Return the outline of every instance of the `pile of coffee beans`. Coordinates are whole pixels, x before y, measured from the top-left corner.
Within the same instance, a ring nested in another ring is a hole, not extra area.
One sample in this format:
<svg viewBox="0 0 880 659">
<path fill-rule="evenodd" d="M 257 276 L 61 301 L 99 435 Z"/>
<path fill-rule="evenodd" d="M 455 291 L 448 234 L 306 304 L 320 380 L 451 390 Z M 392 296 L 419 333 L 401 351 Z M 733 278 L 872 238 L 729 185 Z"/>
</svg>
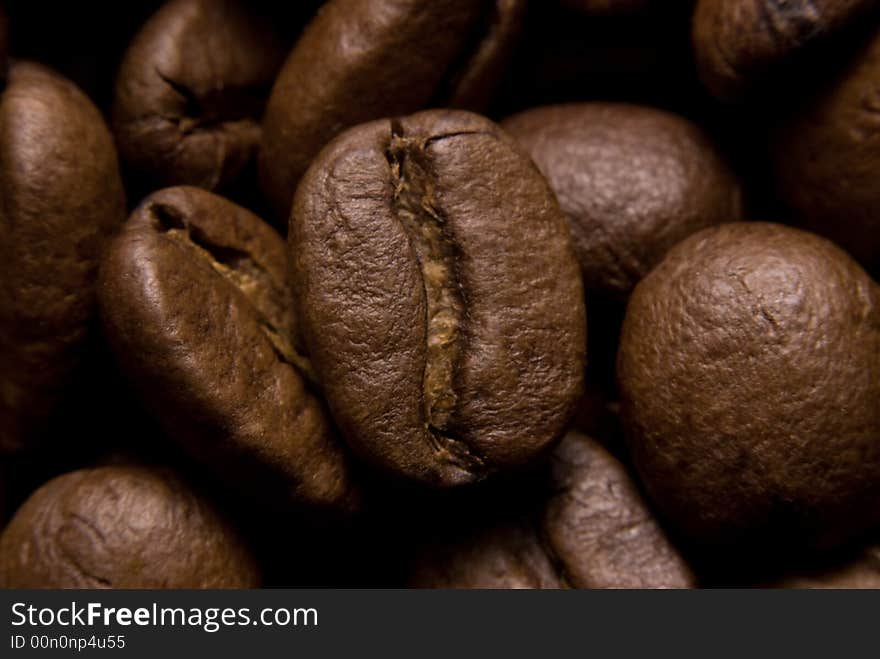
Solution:
<svg viewBox="0 0 880 659">
<path fill-rule="evenodd" d="M 10 588 L 418 587 L 423 588 L 680 588 L 719 587 L 880 588 L 880 0 L 316 0 L 296 2 L 213 0 L 53 3 L 6 1 L 0 24 L 0 584 Z"/>
</svg>

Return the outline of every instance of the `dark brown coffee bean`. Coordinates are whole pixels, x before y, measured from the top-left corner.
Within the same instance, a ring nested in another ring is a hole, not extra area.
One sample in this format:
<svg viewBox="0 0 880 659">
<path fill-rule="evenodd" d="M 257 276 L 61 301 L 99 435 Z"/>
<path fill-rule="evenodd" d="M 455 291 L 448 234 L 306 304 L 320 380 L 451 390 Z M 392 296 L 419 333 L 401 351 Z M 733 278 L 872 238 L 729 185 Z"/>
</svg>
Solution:
<svg viewBox="0 0 880 659">
<path fill-rule="evenodd" d="M 134 213 L 110 249 L 102 270 L 99 290 L 107 337 L 116 355 L 167 432 L 224 479 L 256 497 L 284 504 L 291 501 L 317 507 L 348 510 L 356 505 L 349 465 L 342 447 L 336 441 L 319 399 L 311 392 L 304 376 L 311 369 L 296 342 L 296 320 L 291 310 L 286 247 L 279 235 L 250 212 L 206 191 L 191 187 L 167 188 L 148 197 Z"/>
<path fill-rule="evenodd" d="M 321 148 L 344 129 L 367 121 L 441 105 L 480 110 L 490 96 L 520 26 L 526 2 L 518 0 L 332 0 L 323 7 L 290 54 L 274 86 L 265 116 L 263 145 L 260 155 L 260 174 L 264 192 L 272 202 L 279 217 L 286 220 L 297 183 Z"/>
<path fill-rule="evenodd" d="M 876 31 L 869 44 L 854 57 L 839 77 L 812 102 L 785 122 L 773 146 L 773 160 L 779 196 L 797 213 L 797 219 L 810 229 L 830 238 L 846 249 L 862 263 L 870 267 L 880 266 L 880 195 L 875 176 L 880 163 L 880 135 L 877 131 L 880 98 L 875 91 L 880 83 L 880 31 Z"/>
<path fill-rule="evenodd" d="M 126 53 L 118 73 L 112 122 L 124 163 L 139 186 L 149 190 L 169 185 L 188 184 L 212 190 L 230 187 L 255 158 L 260 139 L 260 122 L 264 105 L 284 54 L 271 28 L 249 12 L 247 6 L 238 0 L 173 0 L 164 5 L 141 29 Z"/>
<path fill-rule="evenodd" d="M 297 191 L 290 227 L 295 287 L 306 342 L 333 414 L 350 444 L 367 458 L 391 471 L 438 486 L 475 481 L 496 470 L 526 464 L 560 435 L 582 390 L 585 344 L 585 319 L 580 278 L 564 219 L 548 185 L 517 145 L 489 120 L 461 111 L 429 111 L 405 118 L 372 122 L 347 131 L 320 153 Z"/>
<path fill-rule="evenodd" d="M 171 473 L 155 468 L 120 466 L 81 470 L 60 476 L 40 488 L 25 502 L 0 537 L 0 587 L 9 588 L 253 588 L 259 585 L 259 570 L 244 543 L 210 505 Z"/>
<path fill-rule="evenodd" d="M 781 225 L 736 223 L 705 230 L 680 243 L 636 288 L 629 303 L 620 346 L 618 374 L 629 446 L 647 489 L 659 509 L 697 542 L 713 544 L 766 539 L 832 545 L 870 528 L 880 517 L 880 314 L 880 288 L 847 255 L 825 239 Z"/>
<path fill-rule="evenodd" d="M 108 236 L 124 220 L 125 200 L 112 138 L 97 108 L 71 83 L 40 65 L 21 62 L 12 65 L 0 105 L 0 261 L 0 452 L 14 452 L 35 441 L 80 360 L 94 310 L 94 283 L 98 261 Z"/>
<path fill-rule="evenodd" d="M 697 584 L 693 573 L 657 522 L 624 466 L 592 439 L 576 433 L 570 433 L 553 453 L 551 474 L 544 500 L 537 515 L 526 513 L 520 519 L 486 527 L 484 519 L 479 531 L 449 545 L 436 543 L 417 561 L 411 584 L 420 587 L 471 588 L 690 588 Z"/>
<path fill-rule="evenodd" d="M 741 188 L 706 135 L 687 120 L 660 110 L 624 104 L 588 103 L 538 108 L 506 119 L 502 126 L 524 146 L 547 179 L 568 219 L 587 290 L 622 298 L 661 260 L 667 250 L 689 235 L 711 225 L 741 219 Z"/>
<path fill-rule="evenodd" d="M 580 434 L 574 433 L 568 435 L 553 454 L 553 493 L 546 505 L 543 518 L 543 532 L 551 552 L 564 567 L 564 573 L 570 585 L 580 588 L 687 588 L 696 586 L 693 573 L 658 523 L 625 467 L 596 441 Z"/>
<path fill-rule="evenodd" d="M 873 0 L 699 0 L 693 20 L 693 39 L 698 67 L 702 80 L 710 90 L 721 99 L 732 100 L 739 98 L 771 74 L 776 68 L 809 45 L 853 22 L 878 3 Z"/>
<path fill-rule="evenodd" d="M 559 589 L 566 586 L 544 549 L 534 526 L 527 521 L 522 523 L 511 523 L 488 526 L 448 544 L 435 544 L 423 555 L 417 559 L 407 584 L 412 588 L 451 589 Z"/>
</svg>

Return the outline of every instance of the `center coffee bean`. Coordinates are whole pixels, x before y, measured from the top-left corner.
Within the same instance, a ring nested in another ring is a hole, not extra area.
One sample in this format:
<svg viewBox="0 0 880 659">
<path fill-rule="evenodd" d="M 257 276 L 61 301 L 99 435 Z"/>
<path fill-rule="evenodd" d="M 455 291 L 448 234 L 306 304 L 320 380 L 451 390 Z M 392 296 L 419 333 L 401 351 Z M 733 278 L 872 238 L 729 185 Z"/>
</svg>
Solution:
<svg viewBox="0 0 880 659">
<path fill-rule="evenodd" d="M 351 445 L 370 460 L 394 472 L 437 486 L 474 482 L 496 470 L 525 464 L 561 434 L 581 391 L 585 358 L 585 315 L 579 271 L 564 218 L 546 182 L 522 150 L 490 120 L 462 111 L 429 111 L 405 118 L 372 122 L 347 131 L 321 152 L 298 188 L 290 225 L 295 287 L 305 340 L 333 414 Z"/>
</svg>

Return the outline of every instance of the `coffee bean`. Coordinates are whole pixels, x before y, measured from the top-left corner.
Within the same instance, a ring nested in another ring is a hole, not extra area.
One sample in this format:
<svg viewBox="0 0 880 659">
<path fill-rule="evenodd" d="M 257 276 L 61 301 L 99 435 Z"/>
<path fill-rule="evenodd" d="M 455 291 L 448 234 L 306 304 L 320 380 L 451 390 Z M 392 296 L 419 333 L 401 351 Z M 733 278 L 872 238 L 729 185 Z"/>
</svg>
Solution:
<svg viewBox="0 0 880 659">
<path fill-rule="evenodd" d="M 287 278 L 288 260 L 283 239 L 255 215 L 211 193 L 190 186 L 162 190 L 143 200 L 111 247 L 101 272 L 100 297 L 108 340 L 127 373 L 169 435 L 228 482 L 264 502 L 286 505 L 291 502 L 327 510 L 350 510 L 358 505 L 347 456 L 336 440 L 320 399 L 310 389 L 311 366 L 297 340 L 297 320 L 291 310 L 291 294 Z"/>
<path fill-rule="evenodd" d="M 490 97 L 519 30 L 525 6 L 524 0 L 332 0 L 325 4 L 289 56 L 275 84 L 266 111 L 260 169 L 263 190 L 273 204 L 279 217 L 286 220 L 298 181 L 323 146 L 344 129 L 366 121 L 409 113 L 431 106 L 444 105 L 480 110 Z"/>
<path fill-rule="evenodd" d="M 779 196 L 795 211 L 797 220 L 807 228 L 830 238 L 845 248 L 868 268 L 880 267 L 880 192 L 875 184 L 875 172 L 880 159 L 880 145 L 876 131 L 880 98 L 876 91 L 880 80 L 880 31 L 874 30 L 869 42 L 852 58 L 839 77 L 819 92 L 814 100 L 794 111 L 781 126 L 773 145 L 773 162 Z"/>
<path fill-rule="evenodd" d="M 821 39 L 858 20 L 871 8 L 877 6 L 877 0 L 791 0 L 784 2 L 776 0 L 699 0 L 693 20 L 693 41 L 699 72 L 704 83 L 717 97 L 727 100 L 738 100 L 760 83 L 764 82 L 788 60 Z"/>
<path fill-rule="evenodd" d="M 681 243 L 637 286 L 629 304 L 621 338 L 618 370 L 628 442 L 635 464 L 658 508 L 695 541 L 704 545 L 751 544 L 767 553 L 777 540 L 783 546 L 833 546 L 866 531 L 880 518 L 880 288 L 842 251 L 826 240 L 799 230 L 766 223 L 733 223 L 702 231 Z"/>
<path fill-rule="evenodd" d="M 247 6 L 237 0 L 173 0 L 164 5 L 140 30 L 125 54 L 118 75 L 112 121 L 123 161 L 139 186 L 149 191 L 169 185 L 188 184 L 212 190 L 231 187 L 255 158 L 260 139 L 260 118 L 273 80 L 284 55 L 271 27 L 250 13 Z"/>
<path fill-rule="evenodd" d="M 501 125 L 525 147 L 552 187 L 568 220 L 588 295 L 592 292 L 625 299 L 635 285 L 661 260 L 667 250 L 692 233 L 717 223 L 741 219 L 741 189 L 716 148 L 700 129 L 683 118 L 657 109 L 622 104 L 586 103 L 538 108 L 510 117 Z"/>
<path fill-rule="evenodd" d="M 18 451 L 38 440 L 51 412 L 62 398 L 81 359 L 94 311 L 94 279 L 106 239 L 124 219 L 125 200 L 112 138 L 99 112 L 73 84 L 40 65 L 19 61 L 11 66 L 0 104 L 0 269 L 0 453 Z"/>
<path fill-rule="evenodd" d="M 562 565 L 569 584 L 578 588 L 695 588 L 696 581 L 692 571 L 655 518 L 626 468 L 593 439 L 571 432 L 553 454 L 553 493 L 546 505 L 543 517 L 543 533 L 553 554 Z"/>
<path fill-rule="evenodd" d="M 417 559 L 408 583 L 411 588 L 452 589 L 557 589 L 565 587 L 565 583 L 542 545 L 533 525 L 526 521 L 486 526 L 453 542 L 432 545 L 428 551 Z"/>
<path fill-rule="evenodd" d="M 594 440 L 578 433 L 569 433 L 553 453 L 551 473 L 542 502 L 538 504 L 536 513 L 527 511 L 518 518 L 497 522 L 481 519 L 477 531 L 448 544 L 435 543 L 417 560 L 410 584 L 419 587 L 472 588 L 688 588 L 697 585 L 692 571 L 655 519 L 625 467 Z"/>
<path fill-rule="evenodd" d="M 290 228 L 295 284 L 306 342 L 333 413 L 350 444 L 370 460 L 394 472 L 439 486 L 475 481 L 496 470 L 525 464 L 560 436 L 582 388 L 585 330 L 581 283 L 563 217 L 547 185 L 522 151 L 492 121 L 461 111 L 429 111 L 405 118 L 372 122 L 347 131 L 324 150 L 311 167 L 296 195 Z"/>
<path fill-rule="evenodd" d="M 259 571 L 245 544 L 212 506 L 171 473 L 162 469 L 131 466 L 119 466 L 80 470 L 57 477 L 36 491 L 21 507 L 0 537 L 0 587 L 11 588 L 252 588 L 259 586 Z"/>
</svg>

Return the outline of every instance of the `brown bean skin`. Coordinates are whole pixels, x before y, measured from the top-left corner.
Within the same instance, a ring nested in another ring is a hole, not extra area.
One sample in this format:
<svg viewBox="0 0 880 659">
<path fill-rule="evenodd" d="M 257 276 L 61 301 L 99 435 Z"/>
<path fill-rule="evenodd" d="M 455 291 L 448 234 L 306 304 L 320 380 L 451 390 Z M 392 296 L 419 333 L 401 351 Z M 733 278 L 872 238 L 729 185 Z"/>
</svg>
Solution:
<svg viewBox="0 0 880 659">
<path fill-rule="evenodd" d="M 347 455 L 337 441 L 320 399 L 311 390 L 308 382 L 309 364 L 298 348 L 296 319 L 291 309 L 286 244 L 275 231 L 250 212 L 214 194 L 192 187 L 175 187 L 152 194 L 137 208 L 110 250 L 101 270 L 100 296 L 105 333 L 122 366 L 170 436 L 219 475 L 259 501 L 333 511 L 350 511 L 360 506 Z"/>
<path fill-rule="evenodd" d="M 82 352 L 95 311 L 94 283 L 101 254 L 108 239 L 125 217 L 125 197 L 112 138 L 97 108 L 73 84 L 41 65 L 18 61 L 11 66 L 0 104 L 0 335 L 0 453 L 17 452 L 38 441 L 42 427 L 61 397 L 82 357 Z"/>
<path fill-rule="evenodd" d="M 880 289 L 852 259 L 826 239 L 793 228 L 767 223 L 732 223 L 701 231 L 682 242 L 637 286 L 629 304 L 621 338 L 617 369 L 628 446 L 647 490 L 660 511 L 695 542 L 716 548 L 731 544 L 780 543 L 834 547 L 869 530 L 880 518 Z"/>
<path fill-rule="evenodd" d="M 794 212 L 794 219 L 806 228 L 826 236 L 846 249 L 869 270 L 880 267 L 880 201 L 875 174 L 880 163 L 880 141 L 877 130 L 877 85 L 880 80 L 880 30 L 875 29 L 867 42 L 849 61 L 834 81 L 816 93 L 814 98 L 787 116 L 774 135 L 771 152 L 777 194 Z"/>
<path fill-rule="evenodd" d="M 776 0 L 699 0 L 693 18 L 693 41 L 699 71 L 704 84 L 719 98 L 730 101 L 741 99 L 788 60 L 824 37 L 855 21 L 871 8 L 877 6 L 877 0 L 790 0 L 783 2 Z"/>
<path fill-rule="evenodd" d="M 297 183 L 321 148 L 343 129 L 371 120 L 413 112 L 427 107 L 447 105 L 478 110 L 488 101 L 519 30 L 525 7 L 523 0 L 438 0 L 427 3 L 420 0 L 332 0 L 324 5 L 290 54 L 276 82 L 266 110 L 263 144 L 260 155 L 260 174 L 263 190 L 281 219 L 287 220 Z"/>
<path fill-rule="evenodd" d="M 261 136 L 260 120 L 272 83 L 283 58 L 283 50 L 271 27 L 252 15 L 240 0 L 173 0 L 163 5 L 138 33 L 124 56 L 117 79 L 113 110 L 113 125 L 124 164 L 135 183 L 147 191 L 171 185 L 193 185 L 210 190 L 229 189 L 255 159 Z"/>
<path fill-rule="evenodd" d="M 513 519 L 479 518 L 476 530 L 449 541 L 435 539 L 416 560 L 409 585 L 426 588 L 524 588 L 528 589 L 589 588 L 694 588 L 697 582 L 692 570 L 661 527 L 626 468 L 594 439 L 574 432 L 568 434 L 552 453 L 549 475 L 529 509 L 506 512 L 500 505 L 493 512 L 495 516 L 513 515 Z"/>
<path fill-rule="evenodd" d="M 429 111 L 404 118 L 372 122 L 347 131 L 321 152 L 297 192 L 289 230 L 295 293 L 308 349 L 335 418 L 349 443 L 369 460 L 397 474 L 435 485 L 453 485 L 477 480 L 496 470 L 526 464 L 561 435 L 583 387 L 585 323 L 581 283 L 564 219 L 546 183 L 519 147 L 488 119 L 460 111 Z"/>
<path fill-rule="evenodd" d="M 712 225 L 741 219 L 742 201 L 741 188 L 720 153 L 703 131 L 682 117 L 650 107 L 616 103 L 581 103 L 535 108 L 505 119 L 501 126 L 526 148 L 552 187 L 569 222 L 588 295 L 593 292 L 624 300 L 635 285 L 661 260 L 667 250 L 692 233 Z"/>
<path fill-rule="evenodd" d="M 94 588 L 98 589 L 189 588 L 256 588 L 260 585 L 259 569 L 246 546 L 213 506 L 167 470 L 134 466 L 118 466 L 86 469 L 59 476 L 37 490 L 21 507 L 0 537 L 0 588 Z"/>
</svg>

